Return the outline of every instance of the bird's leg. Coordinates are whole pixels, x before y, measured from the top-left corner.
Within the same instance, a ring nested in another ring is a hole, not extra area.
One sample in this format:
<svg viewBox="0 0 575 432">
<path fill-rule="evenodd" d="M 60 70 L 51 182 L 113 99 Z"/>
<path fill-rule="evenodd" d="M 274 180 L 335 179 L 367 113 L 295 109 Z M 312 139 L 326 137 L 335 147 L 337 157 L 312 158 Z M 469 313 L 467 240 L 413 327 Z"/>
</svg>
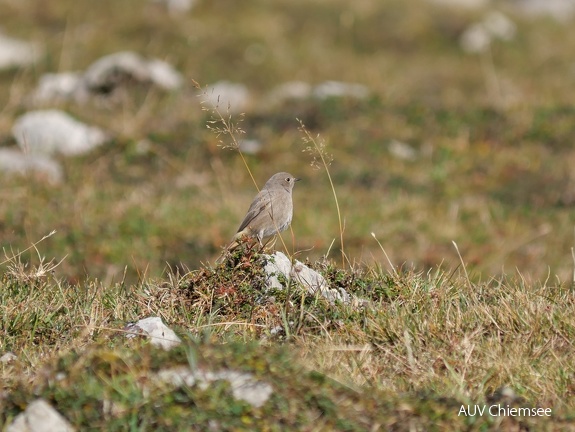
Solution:
<svg viewBox="0 0 575 432">
<path fill-rule="evenodd" d="M 278 235 L 274 235 L 274 236 L 269 238 L 263 246 L 262 248 L 265 249 L 272 250 L 277 240 Z"/>
</svg>

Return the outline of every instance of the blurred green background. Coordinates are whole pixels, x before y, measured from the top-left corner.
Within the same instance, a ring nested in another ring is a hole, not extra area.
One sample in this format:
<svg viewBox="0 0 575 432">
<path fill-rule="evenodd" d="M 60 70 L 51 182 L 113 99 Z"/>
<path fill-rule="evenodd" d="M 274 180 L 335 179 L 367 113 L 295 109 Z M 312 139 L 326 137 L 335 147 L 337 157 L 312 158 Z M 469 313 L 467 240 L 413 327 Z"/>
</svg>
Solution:
<svg viewBox="0 0 575 432">
<path fill-rule="evenodd" d="M 296 117 L 302 120 L 313 135 L 320 134 L 334 160 L 330 167 L 344 220 L 344 249 L 350 263 L 389 266 L 371 232 L 375 234 L 394 264 L 424 270 L 439 265 L 454 269 L 459 263 L 453 240 L 474 277 L 488 278 L 519 271 L 525 278 L 571 278 L 573 267 L 575 176 L 572 168 L 575 161 L 575 31 L 566 13 L 563 21 L 521 12 L 520 2 L 488 1 L 481 7 L 454 7 L 422 0 L 303 1 L 299 0 L 199 1 L 190 11 L 171 13 L 163 4 L 139 0 L 0 0 L 0 23 L 5 34 L 37 43 L 45 53 L 34 66 L 0 71 L 0 147 L 16 147 L 11 131 L 15 118 L 33 108 L 58 107 L 80 120 L 109 130 L 115 139 L 85 156 L 61 158 L 65 181 L 54 186 L 35 176 L 22 177 L 0 174 L 0 243 L 9 257 L 55 229 L 57 233 L 37 246 L 42 256 L 64 260 L 56 271 L 74 281 L 89 276 L 107 280 L 132 279 L 161 275 L 167 265 L 197 268 L 201 262 L 213 261 L 236 230 L 256 191 L 238 153 L 221 147 L 230 140 L 207 129 L 211 114 L 203 110 L 193 80 L 204 86 L 223 80 L 245 85 L 251 94 L 243 116 L 232 115 L 245 132 L 238 137 L 259 140 L 261 151 L 244 156 L 260 186 L 275 172 L 288 171 L 303 179 L 294 190 L 293 242 L 290 231 L 283 234 L 290 251 L 298 251 L 298 258 L 340 257 L 339 228 L 334 200 L 325 171 L 313 169 Z M 183 74 L 185 84 L 179 91 L 165 92 L 149 86 L 132 86 L 117 97 L 85 103 L 70 102 L 33 105 L 29 96 L 44 73 L 83 70 L 102 56 L 125 50 L 168 61 Z M 370 95 L 270 101 L 274 87 L 296 79 L 314 86 L 329 80 L 362 84 Z M 490 44 L 471 53 L 462 40 L 471 28 L 488 29 L 493 16 L 503 18 L 503 34 L 493 36 Z M 35 251 L 23 255 L 22 260 L 39 261 Z"/>
</svg>

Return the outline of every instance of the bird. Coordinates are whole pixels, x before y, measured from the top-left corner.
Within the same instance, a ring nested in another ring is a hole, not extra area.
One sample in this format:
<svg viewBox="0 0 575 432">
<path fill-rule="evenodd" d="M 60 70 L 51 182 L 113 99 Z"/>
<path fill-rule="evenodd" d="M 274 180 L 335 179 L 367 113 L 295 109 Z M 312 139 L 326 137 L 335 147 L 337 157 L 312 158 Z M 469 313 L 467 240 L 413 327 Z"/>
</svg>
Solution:
<svg viewBox="0 0 575 432">
<path fill-rule="evenodd" d="M 284 231 L 288 228 L 291 223 L 293 215 L 293 210 L 292 191 L 296 182 L 302 180 L 286 172 L 280 172 L 273 175 L 266 183 L 253 200 L 244 218 L 231 242 L 225 249 L 225 251 L 230 251 L 234 249 L 239 245 L 242 238 L 255 238 L 261 246 L 263 239 Z"/>
</svg>

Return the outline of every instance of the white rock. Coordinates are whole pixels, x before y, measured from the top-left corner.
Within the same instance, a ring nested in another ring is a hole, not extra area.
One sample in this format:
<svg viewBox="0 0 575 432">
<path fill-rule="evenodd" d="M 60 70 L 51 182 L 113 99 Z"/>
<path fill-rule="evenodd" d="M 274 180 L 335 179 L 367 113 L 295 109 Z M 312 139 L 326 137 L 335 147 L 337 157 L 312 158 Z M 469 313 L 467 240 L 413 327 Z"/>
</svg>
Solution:
<svg viewBox="0 0 575 432">
<path fill-rule="evenodd" d="M 180 13 L 187 12 L 193 8 L 197 4 L 197 0 L 151 0 L 155 3 L 160 3 L 165 4 L 170 14 L 176 14 Z"/>
<path fill-rule="evenodd" d="M 489 0 L 427 0 L 430 2 L 441 5 L 446 6 L 459 8 L 472 9 L 478 9 L 483 7 L 488 4 Z"/>
<path fill-rule="evenodd" d="M 245 85 L 238 83 L 234 83 L 227 81 L 220 81 L 208 86 L 206 90 L 202 92 L 203 101 L 207 104 L 209 108 L 217 109 L 224 115 L 229 112 L 231 114 L 238 114 L 244 112 L 248 108 L 251 99 L 249 91 Z"/>
<path fill-rule="evenodd" d="M 88 88 L 94 91 L 109 91 L 122 83 L 122 81 L 129 78 L 140 82 L 149 80 L 149 72 L 146 61 L 139 55 L 133 52 L 126 51 L 112 54 L 102 57 L 95 62 L 91 64 L 85 72 L 83 78 Z"/>
<path fill-rule="evenodd" d="M 0 69 L 7 69 L 15 67 L 22 67 L 32 65 L 38 61 L 41 55 L 41 51 L 39 47 L 32 43 L 12 38 L 2 34 L 0 34 Z"/>
<path fill-rule="evenodd" d="M 248 154 L 253 155 L 257 154 L 261 151 L 262 147 L 262 142 L 256 139 L 241 139 L 238 141 L 240 152 L 241 150 L 244 154 Z"/>
<path fill-rule="evenodd" d="M 39 83 L 32 95 L 34 102 L 64 101 L 74 98 L 75 95 L 82 83 L 82 74 L 79 72 L 65 72 L 61 73 L 48 73 L 41 76 Z"/>
<path fill-rule="evenodd" d="M 156 59 L 148 60 L 136 53 L 127 51 L 104 56 L 89 66 L 85 72 L 75 72 L 49 73 L 42 76 L 38 85 L 32 95 L 33 101 L 41 103 L 53 101 L 74 100 L 81 103 L 85 102 L 95 95 L 105 95 L 113 93 L 117 88 L 129 81 L 144 83 L 150 83 L 164 90 L 173 90 L 179 88 L 183 85 L 183 76 L 170 65 L 162 60 Z"/>
<path fill-rule="evenodd" d="M 17 359 L 17 356 L 12 352 L 7 352 L 1 356 L 0 359 L 0 363 L 6 364 L 11 362 Z"/>
<path fill-rule="evenodd" d="M 74 100 L 82 104 L 96 95 L 107 95 L 112 93 L 127 82 L 149 83 L 165 90 L 174 90 L 180 88 L 184 82 L 182 75 L 166 62 L 158 59 L 146 59 L 134 52 L 126 51 L 104 56 L 89 66 L 85 72 L 74 72 L 50 73 L 42 76 L 38 85 L 32 95 L 33 101 L 42 103 L 51 101 Z"/>
<path fill-rule="evenodd" d="M 57 184 L 63 180 L 63 174 L 61 165 L 56 161 L 51 159 L 47 156 L 39 154 L 26 154 L 19 150 L 7 148 L 0 148 L 0 172 L 12 174 L 25 175 L 32 173 L 36 173 L 47 178 L 50 183 Z"/>
<path fill-rule="evenodd" d="M 305 288 L 310 295 L 320 295 L 331 303 L 337 301 L 347 303 L 351 300 L 349 294 L 342 289 L 338 290 L 329 288 L 328 283 L 322 275 L 306 266 L 297 260 L 293 265 L 289 259 L 282 253 L 277 250 L 274 254 L 266 256 L 266 263 L 264 267 L 264 271 L 268 276 L 267 284 L 269 288 L 283 289 L 284 287 L 277 275 L 281 275 L 288 280 L 293 280 Z"/>
<path fill-rule="evenodd" d="M 183 79 L 182 75 L 166 62 L 158 59 L 152 59 L 148 61 L 150 81 L 159 87 L 168 90 L 172 90 L 180 88 L 183 84 Z"/>
<path fill-rule="evenodd" d="M 463 50 L 468 53 L 478 53 L 483 52 L 490 46 L 491 40 L 491 36 L 487 29 L 481 24 L 473 24 L 464 31 L 460 38 L 460 45 Z"/>
<path fill-rule="evenodd" d="M 279 289 L 283 289 L 284 285 L 280 281 L 278 276 L 282 274 L 288 281 L 291 277 L 291 273 L 292 263 L 282 252 L 276 252 L 270 256 L 266 256 L 266 263 L 264 267 L 264 272 L 268 275 L 267 284 L 268 288 Z"/>
<path fill-rule="evenodd" d="M 313 92 L 313 96 L 319 99 L 325 99 L 331 97 L 349 97 L 359 99 L 364 99 L 369 96 L 369 91 L 367 87 L 361 84 L 340 82 L 338 81 L 326 81 L 314 87 Z"/>
<path fill-rule="evenodd" d="M 12 132 L 19 145 L 26 153 L 50 155 L 58 153 L 65 155 L 78 155 L 86 153 L 107 141 L 109 137 L 102 129 L 84 124 L 76 120 L 64 112 L 57 110 L 40 110 L 29 112 L 18 118 L 12 128 Z"/>
<path fill-rule="evenodd" d="M 88 67 L 84 74 L 83 79 L 86 86 L 89 90 L 96 93 L 100 92 L 107 93 L 112 91 L 127 80 L 132 80 L 143 83 L 150 82 L 164 89 L 175 89 L 181 86 L 183 79 L 179 73 L 171 66 L 165 62 L 157 59 L 147 60 L 135 52 L 127 51 L 107 55 L 101 58 Z"/>
<path fill-rule="evenodd" d="M 392 140 L 389 144 L 388 148 L 390 153 L 394 156 L 399 159 L 411 161 L 417 159 L 417 151 L 410 145 L 400 141 Z"/>
<path fill-rule="evenodd" d="M 504 14 L 497 11 L 493 11 L 488 13 L 482 21 L 483 25 L 488 32 L 494 37 L 503 40 L 511 40 L 515 37 L 517 29 L 515 23 Z"/>
<path fill-rule="evenodd" d="M 279 326 L 279 325 L 270 329 L 270 335 L 274 336 L 282 334 L 285 334 L 285 330 L 283 326 Z"/>
<path fill-rule="evenodd" d="M 270 105 L 280 104 L 288 100 L 292 100 L 305 99 L 310 97 L 314 97 L 321 100 L 332 97 L 348 97 L 358 99 L 363 99 L 369 96 L 370 93 L 367 87 L 361 84 L 353 83 L 348 83 L 337 81 L 326 81 L 315 86 L 313 86 L 308 83 L 301 81 L 291 81 L 279 85 L 272 90 L 267 96 L 266 100 Z"/>
<path fill-rule="evenodd" d="M 516 27 L 515 23 L 502 13 L 496 11 L 492 11 L 485 16 L 480 22 L 471 25 L 464 31 L 460 38 L 460 44 L 463 50 L 469 53 L 475 53 L 484 52 L 489 46 L 494 38 L 507 41 L 514 39 L 516 32 Z"/>
<path fill-rule="evenodd" d="M 278 85 L 268 93 L 267 100 L 272 103 L 282 103 L 288 100 L 307 99 L 312 95 L 312 85 L 306 82 L 300 81 L 291 81 Z"/>
<path fill-rule="evenodd" d="M 569 22 L 575 15 L 575 0 L 519 0 L 510 3 L 514 8 L 520 12 L 530 16 L 550 16 L 560 22 Z"/>
<path fill-rule="evenodd" d="M 49 404 L 42 399 L 37 399 L 28 405 L 24 411 L 17 416 L 11 424 L 6 427 L 6 432 L 70 432 L 75 430 L 69 422 Z"/>
<path fill-rule="evenodd" d="M 273 389 L 271 385 L 267 383 L 255 380 L 251 374 L 228 370 L 229 371 L 221 371 L 213 375 L 213 380 L 227 380 L 230 384 L 232 389 L 232 393 L 235 399 L 245 401 L 257 408 L 263 406 L 273 392 Z"/>
<path fill-rule="evenodd" d="M 255 407 L 259 407 L 263 406 L 273 392 L 272 386 L 268 383 L 256 380 L 254 376 L 248 373 L 229 370 L 224 370 L 216 372 L 197 370 L 192 370 L 186 366 L 180 366 L 162 370 L 158 372 L 157 377 L 160 381 L 165 382 L 177 387 L 185 386 L 190 387 L 197 385 L 203 390 L 207 389 L 211 383 L 221 380 L 228 381 L 232 390 L 233 397 L 238 400 L 243 400 Z"/>
<path fill-rule="evenodd" d="M 165 325 L 160 317 L 149 317 L 138 321 L 137 323 L 129 325 L 126 329 L 136 332 L 144 331 L 151 339 L 151 344 L 162 348 L 165 350 L 170 350 L 181 343 L 181 339 L 176 335 L 174 331 Z"/>
</svg>

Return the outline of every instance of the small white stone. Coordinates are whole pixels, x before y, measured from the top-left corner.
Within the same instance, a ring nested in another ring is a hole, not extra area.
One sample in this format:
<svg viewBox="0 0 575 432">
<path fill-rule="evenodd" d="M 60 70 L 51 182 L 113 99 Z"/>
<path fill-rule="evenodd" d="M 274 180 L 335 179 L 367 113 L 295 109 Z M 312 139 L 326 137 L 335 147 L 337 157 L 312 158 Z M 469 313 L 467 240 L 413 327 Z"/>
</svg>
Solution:
<svg viewBox="0 0 575 432">
<path fill-rule="evenodd" d="M 167 7 L 169 14 L 177 14 L 186 12 L 190 11 L 197 3 L 197 0 L 151 0 L 155 3 L 159 3 L 163 4 Z"/>
<path fill-rule="evenodd" d="M 256 139 L 240 139 L 238 142 L 240 151 L 246 154 L 254 155 L 259 153 L 260 152 L 262 148 L 262 142 Z"/>
<path fill-rule="evenodd" d="M 108 140 L 108 136 L 102 129 L 84 124 L 76 120 L 63 111 L 55 110 L 40 110 L 29 112 L 18 118 L 12 128 L 12 132 L 18 144 L 25 153 L 50 155 L 58 153 L 64 155 L 78 155 L 86 153 Z"/>
<path fill-rule="evenodd" d="M 157 377 L 161 382 L 167 383 L 176 387 L 186 386 L 191 387 L 197 382 L 195 374 L 189 367 L 185 366 L 177 366 L 167 369 L 163 369 L 158 372 Z"/>
<path fill-rule="evenodd" d="M 127 51 L 119 52 L 102 57 L 90 65 L 85 72 L 83 78 L 88 88 L 93 91 L 97 91 L 101 89 L 112 89 L 121 83 L 121 81 L 127 77 L 139 82 L 146 81 L 149 79 L 149 72 L 146 61 L 139 55 L 133 52 Z"/>
<path fill-rule="evenodd" d="M 490 45 L 492 39 L 491 35 L 483 25 L 479 23 L 477 24 L 473 24 L 464 31 L 460 38 L 460 45 L 465 52 L 470 53 L 480 53 L 485 51 Z"/>
<path fill-rule="evenodd" d="M 183 84 L 183 79 L 182 75 L 166 62 L 158 59 L 153 59 L 148 61 L 147 65 L 149 70 L 150 81 L 159 87 L 168 90 L 174 90 L 180 88 Z"/>
<path fill-rule="evenodd" d="M 5 148 L 0 148 L 0 172 L 11 174 L 23 175 L 27 175 L 31 173 L 36 173 L 47 178 L 48 181 L 54 184 L 60 183 L 63 179 L 63 174 L 61 165 L 56 161 L 49 158 L 48 156 L 39 154 L 27 154 L 17 149 Z"/>
<path fill-rule="evenodd" d="M 217 109 L 224 115 L 229 112 L 231 114 L 238 114 L 244 112 L 248 107 L 250 103 L 250 95 L 246 86 L 239 83 L 234 83 L 227 81 L 220 81 L 208 86 L 207 89 L 203 91 L 201 96 L 203 100 L 210 108 Z"/>
<path fill-rule="evenodd" d="M 164 90 L 174 90 L 180 88 L 184 82 L 182 75 L 167 62 L 157 59 L 147 60 L 135 52 L 123 51 L 102 57 L 90 65 L 85 72 L 74 72 L 50 73 L 42 76 L 38 85 L 32 95 L 33 102 L 41 103 L 54 101 L 73 100 L 79 103 L 84 103 L 94 96 L 112 94 L 118 88 L 130 81 L 152 84 Z"/>
<path fill-rule="evenodd" d="M 258 408 L 264 405 L 274 391 L 271 385 L 265 382 L 257 381 L 252 374 L 228 370 L 225 371 L 221 371 L 214 376 L 215 380 L 227 380 L 230 384 L 234 398 L 238 400 L 244 400 L 254 407 Z"/>
<path fill-rule="evenodd" d="M 514 39 L 516 32 L 516 26 L 507 16 L 502 13 L 496 11 L 492 11 L 485 16 L 482 21 L 471 25 L 464 31 L 460 38 L 460 45 L 465 52 L 472 53 L 478 53 L 486 51 L 490 45 L 493 39 L 498 39 L 508 41 Z"/>
<path fill-rule="evenodd" d="M 231 387 L 233 397 L 238 400 L 243 400 L 255 407 L 259 407 L 263 406 L 273 392 L 272 386 L 265 382 L 257 380 L 252 374 L 230 370 L 222 370 L 217 372 L 197 370 L 193 370 L 185 366 L 178 366 L 168 369 L 164 369 L 158 372 L 157 377 L 161 382 L 165 382 L 177 387 L 186 386 L 190 387 L 197 384 L 202 390 L 206 390 L 213 382 L 223 380 L 228 381 Z"/>
<path fill-rule="evenodd" d="M 492 11 L 484 18 L 482 22 L 485 28 L 492 36 L 502 40 L 508 41 L 514 39 L 516 32 L 516 26 L 514 22 L 509 19 L 506 15 L 500 12 L 496 11 Z"/>
<path fill-rule="evenodd" d="M 151 339 L 152 345 L 160 347 L 167 351 L 180 344 L 181 340 L 175 333 L 174 331 L 165 325 L 160 317 L 149 317 L 139 321 L 130 327 L 135 330 L 139 329 L 145 332 Z"/>
<path fill-rule="evenodd" d="M 331 303 L 337 301 L 347 303 L 351 300 L 349 294 L 342 289 L 337 290 L 330 288 L 326 280 L 322 275 L 306 266 L 297 260 L 294 261 L 293 266 L 289 259 L 283 253 L 276 251 L 275 253 L 266 257 L 267 261 L 264 267 L 264 271 L 268 276 L 267 284 L 268 288 L 283 289 L 283 285 L 279 280 L 278 275 L 283 275 L 288 281 L 293 280 L 305 288 L 310 295 L 320 295 Z"/>
<path fill-rule="evenodd" d="M 511 387 L 507 386 L 503 386 L 501 389 L 501 396 L 505 398 L 513 400 L 517 398 L 517 396 L 515 392 Z"/>
<path fill-rule="evenodd" d="M 285 332 L 285 330 L 283 326 L 279 326 L 279 325 L 270 329 L 270 334 L 273 336 L 286 333 Z"/>
<path fill-rule="evenodd" d="M 267 285 L 269 289 L 283 289 L 284 287 L 280 281 L 278 275 L 282 275 L 289 280 L 292 266 L 291 262 L 282 252 L 277 252 L 270 256 L 269 256 L 264 267 L 264 271 L 268 277 L 267 281 Z"/>
<path fill-rule="evenodd" d="M 23 67 L 32 65 L 38 61 L 41 55 L 41 51 L 39 47 L 32 43 L 12 38 L 2 34 L 0 34 L 0 69 L 7 69 L 17 67 Z"/>
<path fill-rule="evenodd" d="M 466 9 L 478 9 L 484 7 L 490 0 L 428 0 L 429 2 L 444 6 L 459 8 Z"/>
<path fill-rule="evenodd" d="M 396 140 L 392 140 L 388 146 L 389 152 L 394 156 L 399 159 L 410 161 L 416 160 L 417 156 L 417 151 L 410 145 L 400 141 Z"/>
<path fill-rule="evenodd" d="M 11 362 L 17 359 L 17 357 L 14 353 L 10 352 L 7 352 L 1 356 L 0 359 L 0 363 L 6 364 Z"/>
<path fill-rule="evenodd" d="M 175 70 L 172 66 L 165 62 L 157 59 L 147 60 L 137 53 L 130 51 L 122 51 L 102 57 L 88 67 L 84 74 L 83 79 L 86 86 L 89 90 L 96 93 L 100 91 L 108 92 L 112 91 L 123 83 L 127 79 L 143 83 L 149 82 L 161 88 L 170 90 L 178 88 L 183 84 L 183 79 L 180 73 Z"/>
<path fill-rule="evenodd" d="M 11 424 L 6 427 L 6 432 L 70 432 L 75 430 L 69 422 L 57 411 L 43 399 L 37 399 L 28 405 L 24 411 L 17 416 Z"/>
<path fill-rule="evenodd" d="M 293 100 L 306 99 L 310 97 L 312 93 L 312 87 L 309 83 L 301 81 L 290 81 L 279 85 L 272 89 L 266 99 L 271 103 L 281 104 L 282 103 L 289 100 Z"/>
<path fill-rule="evenodd" d="M 65 72 L 61 73 L 48 73 L 41 76 L 39 83 L 32 95 L 33 101 L 39 103 L 55 101 L 65 101 L 73 98 L 79 87 L 82 83 L 82 74 L 79 72 Z"/>
<path fill-rule="evenodd" d="M 367 87 L 361 84 L 353 83 L 348 83 L 337 81 L 326 81 L 314 87 L 313 92 L 314 97 L 320 99 L 324 99 L 332 97 L 349 97 L 359 99 L 366 99 L 369 95 L 369 91 Z"/>
<path fill-rule="evenodd" d="M 575 0 L 522 0 L 511 2 L 511 3 L 514 8 L 520 12 L 530 16 L 549 16 L 560 22 L 569 22 L 575 15 Z"/>
</svg>

